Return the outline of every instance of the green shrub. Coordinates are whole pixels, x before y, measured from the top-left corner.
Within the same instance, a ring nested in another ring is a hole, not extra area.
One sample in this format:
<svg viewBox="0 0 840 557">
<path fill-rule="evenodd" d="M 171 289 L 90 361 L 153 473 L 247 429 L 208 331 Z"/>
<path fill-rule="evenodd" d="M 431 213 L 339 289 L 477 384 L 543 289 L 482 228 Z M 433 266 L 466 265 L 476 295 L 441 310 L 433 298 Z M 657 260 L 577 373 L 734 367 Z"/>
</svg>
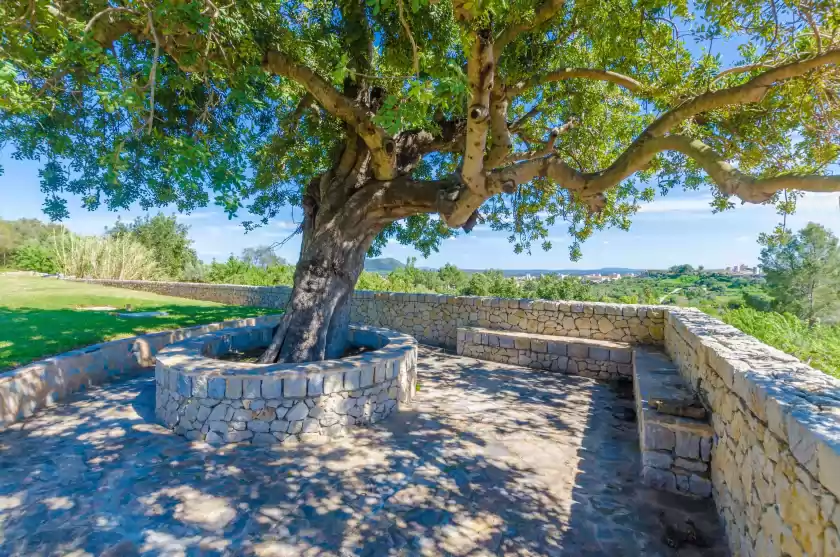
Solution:
<svg viewBox="0 0 840 557">
<path fill-rule="evenodd" d="M 31 243 L 18 248 L 14 253 L 13 263 L 16 268 L 44 273 L 57 273 L 59 270 L 51 249 L 39 243 Z"/>
<path fill-rule="evenodd" d="M 763 312 L 747 307 L 726 312 L 722 317 L 724 321 L 770 345 L 796 357 L 813 367 L 840 378 L 840 325 L 816 325 L 809 328 L 807 324 L 790 313 Z"/>
<path fill-rule="evenodd" d="M 266 267 L 259 267 L 230 255 L 226 262 L 222 263 L 214 262 L 210 264 L 206 274 L 206 282 L 222 284 L 236 284 L 260 286 L 293 285 L 294 268 L 290 265 L 278 265 Z"/>
</svg>

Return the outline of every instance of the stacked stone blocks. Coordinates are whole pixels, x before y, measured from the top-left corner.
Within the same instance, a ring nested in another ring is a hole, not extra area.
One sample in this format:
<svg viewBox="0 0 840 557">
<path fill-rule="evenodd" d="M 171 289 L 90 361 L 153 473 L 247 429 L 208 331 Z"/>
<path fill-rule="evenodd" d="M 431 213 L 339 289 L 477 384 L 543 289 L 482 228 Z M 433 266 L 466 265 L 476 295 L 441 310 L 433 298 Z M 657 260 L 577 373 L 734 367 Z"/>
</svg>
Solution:
<svg viewBox="0 0 840 557">
<path fill-rule="evenodd" d="M 0 374 L 0 431 L 12 424 L 27 418 L 40 409 L 51 406 L 65 399 L 72 394 L 117 378 L 128 377 L 144 372 L 155 365 L 155 354 L 167 345 L 229 327 L 242 327 L 258 325 L 275 326 L 281 316 L 275 315 L 255 318 L 238 319 L 217 323 L 154 333 L 102 343 L 71 351 L 12 370 Z"/>
<path fill-rule="evenodd" d="M 632 354 L 630 345 L 621 343 L 517 332 L 468 327 L 458 329 L 456 354 L 492 361 L 517 365 L 554 372 L 577 375 L 606 380 L 630 380 L 632 372 Z"/>
<path fill-rule="evenodd" d="M 273 334 L 273 327 L 253 327 L 221 332 L 171 346 L 158 354 L 156 369 L 156 414 L 159 421 L 180 435 L 214 444 L 229 443 L 275 444 L 288 441 L 320 441 L 344 435 L 349 428 L 376 423 L 392 413 L 400 403 L 410 402 L 416 389 L 416 342 L 409 337 L 384 330 L 353 326 L 351 330 L 351 343 L 376 349 L 361 355 L 315 363 L 262 365 L 220 360 L 215 357 L 234 349 L 244 350 L 267 345 Z"/>
<path fill-rule="evenodd" d="M 706 418 L 693 418 L 662 413 L 657 406 L 656 401 L 691 401 L 692 393 L 676 367 L 663 353 L 638 346 L 634 351 L 633 376 L 634 391 L 642 461 L 642 479 L 645 484 L 654 488 L 704 498 L 711 497 L 712 491 L 710 476 L 711 451 L 714 441 L 714 430 Z"/>
<path fill-rule="evenodd" d="M 698 392 L 711 412 L 716 441 L 712 448 L 711 475 L 714 500 L 725 523 L 733 554 L 764 557 L 813 555 L 826 557 L 840 555 L 840 386 L 840 382 L 757 340 L 697 310 L 675 308 L 669 311 L 665 338 L 667 351 L 688 383 Z"/>
<path fill-rule="evenodd" d="M 413 336 L 421 343 L 455 349 L 457 341 L 457 329 L 463 327 L 478 327 L 509 331 L 614 341 L 635 344 L 663 344 L 665 306 L 611 304 L 592 302 L 556 301 L 362 291 L 356 290 L 351 300 L 351 321 L 394 330 Z M 269 287 L 171 282 L 105 280 L 83 279 L 88 282 L 188 298 L 238 305 L 275 308 L 284 308 L 291 294 L 291 288 L 284 286 Z"/>
</svg>

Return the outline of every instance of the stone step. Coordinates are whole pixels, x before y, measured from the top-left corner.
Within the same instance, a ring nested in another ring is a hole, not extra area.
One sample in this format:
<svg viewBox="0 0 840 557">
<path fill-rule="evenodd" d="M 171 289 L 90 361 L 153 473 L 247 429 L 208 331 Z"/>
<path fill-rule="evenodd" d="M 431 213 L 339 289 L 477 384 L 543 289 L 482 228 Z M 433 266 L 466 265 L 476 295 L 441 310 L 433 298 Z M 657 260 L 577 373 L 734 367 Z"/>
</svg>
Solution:
<svg viewBox="0 0 840 557">
<path fill-rule="evenodd" d="M 600 379 L 630 381 L 632 373 L 632 348 L 629 344 L 609 341 L 511 331 L 505 331 L 472 327 L 463 327 L 457 329 L 457 354 L 480 359 L 550 371 L 585 376 Z"/>
<path fill-rule="evenodd" d="M 700 497 L 711 497 L 710 465 L 714 431 L 708 422 L 705 410 L 668 356 L 652 348 L 635 347 L 633 361 L 633 381 L 642 460 L 642 478 L 644 483 L 652 488 Z M 703 418 L 674 415 L 674 411 L 695 414 Z"/>
</svg>

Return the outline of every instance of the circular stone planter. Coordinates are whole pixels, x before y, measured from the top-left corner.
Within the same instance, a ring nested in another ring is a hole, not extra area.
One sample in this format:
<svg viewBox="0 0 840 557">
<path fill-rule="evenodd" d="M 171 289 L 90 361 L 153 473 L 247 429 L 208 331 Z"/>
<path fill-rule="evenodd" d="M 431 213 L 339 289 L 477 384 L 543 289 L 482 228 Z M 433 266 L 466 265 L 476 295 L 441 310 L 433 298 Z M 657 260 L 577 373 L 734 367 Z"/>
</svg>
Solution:
<svg viewBox="0 0 840 557">
<path fill-rule="evenodd" d="M 159 421 L 180 435 L 214 444 L 229 443 L 275 444 L 291 439 L 302 441 L 316 441 L 345 435 L 348 429 L 375 423 L 392 413 L 400 403 L 411 402 L 416 388 L 417 343 L 414 338 L 388 330 L 350 325 L 350 344 L 374 349 L 359 355 L 333 360 L 300 364 L 255 364 L 220 360 L 215 358 L 233 350 L 244 351 L 268 345 L 276 327 L 271 325 L 258 326 L 223 330 L 170 345 L 158 353 L 156 363 L 156 416 Z"/>
</svg>

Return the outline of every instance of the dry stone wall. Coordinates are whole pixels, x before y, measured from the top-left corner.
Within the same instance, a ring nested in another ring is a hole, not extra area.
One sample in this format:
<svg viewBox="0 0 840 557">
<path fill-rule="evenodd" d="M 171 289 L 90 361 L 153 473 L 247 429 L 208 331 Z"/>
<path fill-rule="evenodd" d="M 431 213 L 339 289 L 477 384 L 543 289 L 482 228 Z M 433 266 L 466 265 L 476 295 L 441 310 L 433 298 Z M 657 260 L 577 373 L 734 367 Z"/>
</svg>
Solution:
<svg viewBox="0 0 840 557">
<path fill-rule="evenodd" d="M 244 327 L 259 324 L 275 326 L 281 316 L 275 315 L 255 318 L 229 320 L 224 322 L 154 333 L 97 344 L 51 357 L 7 372 L 0 373 L 0 431 L 12 424 L 29 417 L 36 411 L 61 401 L 71 394 L 116 378 L 144 372 L 155 365 L 155 357 L 158 351 L 170 344 L 227 327 Z"/>
<path fill-rule="evenodd" d="M 351 321 L 389 329 L 412 335 L 421 343 L 456 349 L 458 327 L 480 327 L 500 330 L 615 341 L 636 344 L 661 344 L 664 337 L 664 306 L 629 305 L 580 302 L 507 299 L 482 297 L 355 291 L 351 307 Z M 284 308 L 292 289 L 283 286 L 267 287 L 144 281 L 85 280 L 104 285 L 141 290 L 167 295 L 238 305 L 275 308 Z"/>
<path fill-rule="evenodd" d="M 697 310 L 674 308 L 668 312 L 665 339 L 666 350 L 684 377 L 700 395 L 711 412 L 716 441 L 711 454 L 711 475 L 714 499 L 725 524 L 733 554 L 764 557 L 809 555 L 831 557 L 840 554 L 840 382 L 757 340 Z"/>
<path fill-rule="evenodd" d="M 408 336 L 369 327 L 351 327 L 350 340 L 353 345 L 375 348 L 369 352 L 336 360 L 303 364 L 276 364 L 266 365 L 221 360 L 215 357 L 233 351 L 244 351 L 268 345 L 273 334 L 274 326 L 258 326 L 221 331 L 170 346 L 159 352 L 155 369 L 156 391 L 156 415 L 159 421 L 177 433 L 193 440 L 202 440 L 212 444 L 234 443 L 275 444 L 288 441 L 316 441 L 343 436 L 351 428 L 376 423 L 394 412 L 400 403 L 410 402 L 416 389 L 417 342 Z"/>
<path fill-rule="evenodd" d="M 628 344 L 587 339 L 562 338 L 555 336 L 477 328 L 458 328 L 457 354 L 479 359 L 512 364 L 544 370 L 605 380 L 617 380 L 630 381 L 632 372 L 632 351 Z"/>
<path fill-rule="evenodd" d="M 703 407 L 694 408 L 701 414 L 690 417 L 660 412 L 660 402 L 681 405 L 687 403 L 694 405 L 694 397 L 675 365 L 663 353 L 638 346 L 633 353 L 633 384 L 642 463 L 642 482 L 657 489 L 700 497 L 711 497 L 710 467 L 711 451 L 714 441 L 714 430 L 709 423 Z"/>
</svg>

